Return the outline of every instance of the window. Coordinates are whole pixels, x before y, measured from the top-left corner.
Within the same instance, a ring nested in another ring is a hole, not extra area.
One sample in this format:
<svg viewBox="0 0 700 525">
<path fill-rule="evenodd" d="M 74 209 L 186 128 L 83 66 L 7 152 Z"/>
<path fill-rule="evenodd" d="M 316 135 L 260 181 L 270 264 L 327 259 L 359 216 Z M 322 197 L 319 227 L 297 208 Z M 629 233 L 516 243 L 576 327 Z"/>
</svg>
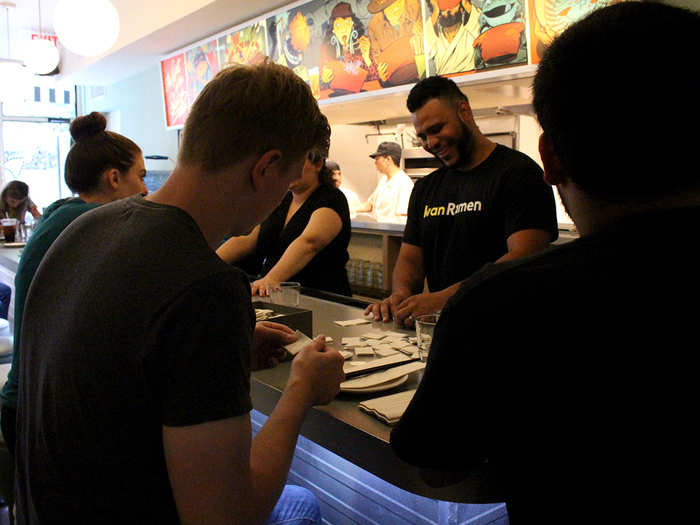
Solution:
<svg viewBox="0 0 700 525">
<path fill-rule="evenodd" d="M 29 185 L 31 198 L 41 210 L 59 198 L 69 197 L 71 193 L 64 180 L 64 171 L 65 159 L 70 146 L 69 122 L 75 115 L 74 87 L 59 84 L 53 78 L 33 77 L 30 85 L 26 87 L 24 94 L 9 101 L 0 102 L 0 188 L 12 180 L 21 180 Z"/>
</svg>

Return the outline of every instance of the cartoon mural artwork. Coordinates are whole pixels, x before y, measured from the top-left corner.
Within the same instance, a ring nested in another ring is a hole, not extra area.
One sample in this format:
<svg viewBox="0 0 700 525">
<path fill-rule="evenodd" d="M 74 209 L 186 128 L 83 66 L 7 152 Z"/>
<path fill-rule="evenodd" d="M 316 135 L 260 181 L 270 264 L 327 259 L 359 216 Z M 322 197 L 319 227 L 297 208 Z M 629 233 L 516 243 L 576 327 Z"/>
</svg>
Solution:
<svg viewBox="0 0 700 525">
<path fill-rule="evenodd" d="M 370 41 L 370 52 L 372 59 L 376 66 L 380 82 L 383 87 L 387 87 L 416 82 L 425 76 L 425 53 L 424 49 L 422 12 L 419 0 L 370 0 L 367 10 L 373 14 L 369 24 L 368 33 Z"/>
<path fill-rule="evenodd" d="M 166 119 L 166 127 L 185 125 L 184 124 L 189 111 L 189 106 L 187 92 L 185 69 L 185 57 L 182 52 L 181 54 L 171 57 L 161 62 L 161 68 L 164 90 L 164 96 Z"/>
<path fill-rule="evenodd" d="M 305 81 L 309 83 L 309 72 L 305 56 L 311 40 L 310 20 L 300 11 L 284 12 L 269 19 L 267 23 L 268 33 L 268 43 L 270 47 L 270 57 L 275 62 L 290 68 Z"/>
<path fill-rule="evenodd" d="M 206 83 L 222 68 L 237 64 L 255 65 L 268 58 L 291 69 L 308 84 L 317 100 L 415 83 L 427 75 L 460 75 L 474 73 L 489 68 L 528 63 L 528 41 L 525 30 L 526 16 L 524 0 L 309 0 L 250 24 L 241 29 L 222 33 L 205 43 L 191 46 L 179 54 L 161 61 L 166 120 L 168 127 L 182 126 L 192 103 Z M 625 0 L 527 0 L 529 8 L 530 60 L 536 64 L 547 44 L 568 25 L 596 9 Z"/>
<path fill-rule="evenodd" d="M 216 41 L 211 42 L 197 46 L 187 51 L 185 55 L 187 76 L 187 81 L 188 97 L 190 105 L 192 104 L 207 82 L 216 75 L 220 69 Z"/>
<path fill-rule="evenodd" d="M 479 17 L 480 34 L 473 44 L 477 55 L 475 59 L 478 69 L 527 62 L 527 48 L 522 0 L 482 0 L 481 13 Z"/>
<path fill-rule="evenodd" d="M 353 11 L 352 6 L 347 2 L 340 2 L 333 8 L 327 24 L 327 29 L 321 45 L 320 77 L 322 89 L 330 89 L 328 96 L 337 96 L 362 91 L 365 83 L 378 79 L 377 69 L 370 55 L 370 41 L 365 32 L 363 23 Z"/>
<path fill-rule="evenodd" d="M 530 48 L 530 62 L 534 64 L 539 63 L 546 47 L 551 43 L 553 39 L 565 30 L 570 25 L 596 10 L 625 0 L 529 0 Z"/>
<path fill-rule="evenodd" d="M 265 29 L 263 23 L 255 23 L 255 24 L 235 32 L 224 35 L 218 39 L 218 45 L 219 59 L 222 69 L 235 64 L 254 65 L 261 63 L 265 58 L 266 54 L 265 41 Z"/>
<path fill-rule="evenodd" d="M 426 10 L 424 22 L 427 50 L 429 74 L 446 75 L 455 74 L 472 71 L 476 69 L 475 57 L 477 53 L 473 45 L 474 41 L 480 34 L 480 27 L 479 18 L 482 12 L 468 0 L 426 0 Z"/>
</svg>

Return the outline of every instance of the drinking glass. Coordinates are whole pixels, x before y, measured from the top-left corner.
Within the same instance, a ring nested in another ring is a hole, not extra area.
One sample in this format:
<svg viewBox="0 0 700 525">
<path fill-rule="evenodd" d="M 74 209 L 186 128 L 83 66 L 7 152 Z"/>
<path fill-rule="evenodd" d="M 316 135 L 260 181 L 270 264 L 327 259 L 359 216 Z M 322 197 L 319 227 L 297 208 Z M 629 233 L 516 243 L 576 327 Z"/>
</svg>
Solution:
<svg viewBox="0 0 700 525">
<path fill-rule="evenodd" d="M 415 319 L 416 334 L 420 360 L 425 362 L 429 353 L 434 334 L 434 330 L 438 320 L 438 314 L 428 314 L 417 316 Z"/>
<path fill-rule="evenodd" d="M 300 289 L 300 283 L 296 282 L 282 282 L 269 288 L 270 299 L 272 303 L 277 304 L 296 307 L 299 303 Z"/>
</svg>

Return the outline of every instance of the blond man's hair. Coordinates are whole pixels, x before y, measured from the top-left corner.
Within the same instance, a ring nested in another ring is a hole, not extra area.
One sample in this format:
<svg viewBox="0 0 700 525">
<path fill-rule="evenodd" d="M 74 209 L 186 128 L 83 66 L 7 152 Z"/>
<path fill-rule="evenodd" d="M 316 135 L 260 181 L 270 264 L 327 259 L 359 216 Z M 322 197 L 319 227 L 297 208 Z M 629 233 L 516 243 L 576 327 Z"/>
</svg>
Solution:
<svg viewBox="0 0 700 525">
<path fill-rule="evenodd" d="M 308 85 L 289 68 L 267 61 L 255 66 L 232 66 L 221 71 L 206 85 L 195 101 L 185 124 L 178 159 L 182 165 L 198 166 L 207 171 L 216 172 L 226 168 L 254 154 L 259 155 L 276 148 L 282 152 L 282 166 L 301 158 L 312 149 L 328 150 L 330 139 L 330 129 L 326 117 L 322 114 Z"/>
</svg>

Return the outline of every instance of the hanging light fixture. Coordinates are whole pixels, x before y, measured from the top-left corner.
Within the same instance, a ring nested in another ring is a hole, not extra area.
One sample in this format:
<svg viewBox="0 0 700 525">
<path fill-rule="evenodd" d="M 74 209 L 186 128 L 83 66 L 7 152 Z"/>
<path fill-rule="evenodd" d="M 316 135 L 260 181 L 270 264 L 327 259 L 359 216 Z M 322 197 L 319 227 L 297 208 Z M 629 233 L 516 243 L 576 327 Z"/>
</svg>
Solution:
<svg viewBox="0 0 700 525">
<path fill-rule="evenodd" d="M 5 15 L 7 42 L 7 57 L 0 59 L 0 91 L 0 101 L 7 101 L 16 96 L 20 95 L 22 89 L 26 81 L 27 74 L 24 64 L 21 60 L 13 59 L 11 54 L 9 14 L 10 10 L 16 7 L 15 2 L 1 1 L 0 5 L 5 11 Z"/>
<path fill-rule="evenodd" d="M 97 56 L 110 49 L 115 43 L 119 33 L 119 16 L 113 4 L 108 0 L 59 0 L 54 10 L 54 27 L 61 44 L 75 54 L 85 56 Z"/>
<path fill-rule="evenodd" d="M 25 64 L 33 73 L 42 75 L 50 73 L 55 70 L 59 62 L 59 55 L 58 50 L 52 42 L 43 38 L 42 24 L 41 19 L 41 0 L 38 0 L 39 22 L 39 31 L 38 38 L 29 41 L 25 50 Z"/>
</svg>

